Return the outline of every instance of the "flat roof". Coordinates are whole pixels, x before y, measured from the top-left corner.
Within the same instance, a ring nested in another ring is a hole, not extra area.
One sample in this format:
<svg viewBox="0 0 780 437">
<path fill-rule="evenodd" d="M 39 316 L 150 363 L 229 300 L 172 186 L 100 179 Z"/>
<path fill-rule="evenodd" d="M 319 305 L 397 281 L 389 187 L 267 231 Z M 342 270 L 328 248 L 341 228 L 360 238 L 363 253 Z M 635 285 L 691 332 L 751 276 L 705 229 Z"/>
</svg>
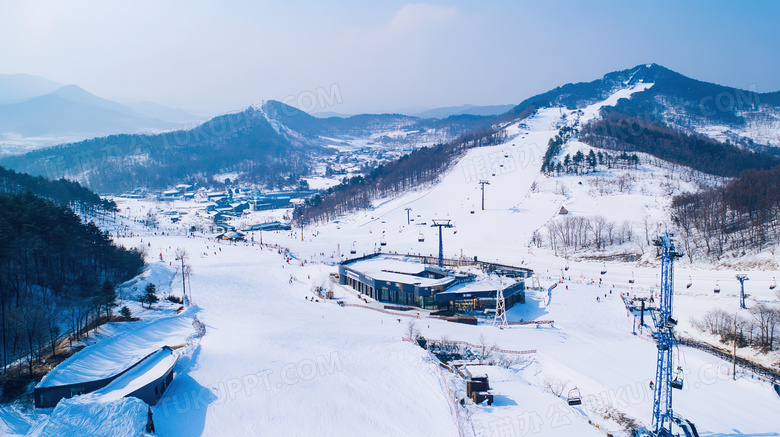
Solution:
<svg viewBox="0 0 780 437">
<path fill-rule="evenodd" d="M 447 292 L 453 292 L 464 293 L 475 292 L 494 291 L 500 289 L 505 289 L 514 285 L 520 281 L 509 279 L 500 280 L 496 279 L 484 279 L 482 280 L 478 280 L 466 283 L 458 284 L 448 289 Z"/>
<path fill-rule="evenodd" d="M 427 266 L 415 259 L 405 258 L 402 259 L 380 256 L 359 260 L 346 265 L 362 272 L 390 272 L 403 273 L 412 275 L 419 274 L 426 270 Z"/>
<path fill-rule="evenodd" d="M 404 258 L 395 258 L 379 256 L 376 257 L 360 260 L 347 264 L 346 266 L 374 279 L 389 282 L 396 282 L 410 284 L 414 284 L 423 287 L 431 287 L 441 285 L 445 285 L 452 281 L 455 277 L 449 275 L 442 278 L 428 278 L 420 276 L 416 276 L 432 268 L 414 259 Z"/>
<path fill-rule="evenodd" d="M 517 294 L 521 290 L 520 288 L 507 292 L 506 289 L 515 285 L 521 281 L 514 280 L 510 281 L 504 281 L 490 279 L 486 280 L 478 280 L 473 282 L 462 284 L 458 284 L 442 292 L 435 295 L 435 299 L 439 301 L 487 298 L 488 299 L 496 297 L 496 291 L 499 289 L 505 290 L 504 298 Z"/>
</svg>

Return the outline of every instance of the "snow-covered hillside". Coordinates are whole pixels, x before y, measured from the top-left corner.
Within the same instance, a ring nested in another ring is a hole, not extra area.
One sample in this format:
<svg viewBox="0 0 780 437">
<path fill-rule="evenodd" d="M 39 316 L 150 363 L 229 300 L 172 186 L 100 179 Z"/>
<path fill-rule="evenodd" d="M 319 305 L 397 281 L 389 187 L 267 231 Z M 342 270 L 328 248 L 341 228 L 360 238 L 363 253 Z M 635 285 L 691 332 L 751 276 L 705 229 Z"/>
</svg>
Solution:
<svg viewBox="0 0 780 437">
<path fill-rule="evenodd" d="M 505 144 L 469 150 L 437 183 L 375 204 L 373 209 L 352 214 L 325 225 L 247 235 L 247 242 L 217 242 L 196 202 L 175 202 L 162 206 L 152 201 L 117 198 L 120 216 L 110 227 L 119 242 L 129 247 L 146 246 L 150 269 L 125 286 L 124 297 L 131 298 L 150 281 L 166 292 L 181 295 L 181 276 L 174 258 L 177 248 L 186 248 L 192 270 L 188 292 L 194 306 L 179 317 L 196 317 L 206 325 L 206 335 L 182 349 L 174 381 L 153 410 L 157 436 L 227 435 L 568 436 L 628 435 L 627 426 L 650 426 L 653 397 L 648 384 L 654 377 L 657 349 L 648 327 L 641 327 L 625 307 L 623 296 L 649 297 L 658 292 L 659 268 L 654 249 L 646 240 L 668 229 L 671 195 L 720 181 L 643 156 L 637 169 L 609 169 L 585 175 L 547 177 L 539 171 L 548 142 L 562 126 L 595 116 L 601 106 L 651 86 L 639 83 L 579 112 L 550 107 L 519 123 L 506 126 L 510 138 Z M 485 322 L 473 327 L 428 317 L 429 311 L 396 314 L 336 304 L 313 293 L 318 286 L 333 291 L 335 300 L 382 309 L 382 304 L 362 301 L 353 290 L 329 281 L 339 260 L 377 251 L 436 255 L 439 235 L 431 225 L 434 218 L 452 220 L 456 228 L 443 230 L 444 256 L 465 257 L 531 267 L 536 275 L 527 284 L 543 287 L 543 292 L 528 290 L 526 303 L 509 310 L 509 321 L 552 320 L 552 324 L 514 326 L 501 330 Z M 734 381 L 729 362 L 695 349 L 680 346 L 674 361 L 684 369 L 685 389 L 674 393 L 674 410 L 694 422 L 703 436 L 774 435 L 780 428 L 780 400 L 770 384 L 740 369 Z M 693 322 L 715 307 L 737 312 L 738 283 L 731 268 L 681 261 L 676 265 L 674 309 L 680 335 L 715 342 L 714 338 L 695 329 Z M 469 373 L 489 375 L 495 401 L 492 406 L 457 401 L 465 397 L 465 381 L 418 346 L 407 341 L 410 319 L 424 337 L 494 345 L 507 350 L 536 352 L 504 357 L 503 365 L 467 366 Z M 633 239 L 597 252 L 577 250 L 565 254 L 549 246 L 551 225 L 562 219 L 561 206 L 573 217 L 600 217 L 633 226 Z M 38 435 L 45 425 L 62 419 L 59 410 L 29 413 L 19 408 L 1 407 L 6 435 Z M 779 306 L 770 286 L 775 270 L 750 270 L 748 308 L 760 304 Z M 183 212 L 179 223 L 162 222 L 157 229 L 146 229 L 136 220 L 163 209 Z M 234 221 L 237 226 L 283 218 L 289 210 L 255 212 Z M 742 349 L 738 353 L 772 366 L 780 356 Z M 63 404 L 71 416 L 91 414 L 89 408 L 77 400 Z M 590 152 L 588 145 L 572 140 L 560 155 Z M 138 404 L 126 402 L 127 421 L 140 425 Z M 570 407 L 565 399 L 575 386 L 582 393 L 583 405 Z M 159 317 L 159 310 L 142 310 L 136 305 L 133 312 L 144 319 Z M 636 261 L 615 260 L 615 255 L 627 251 L 640 255 Z M 484 187 L 484 211 L 480 181 L 489 181 Z M 549 299 L 546 289 L 558 282 Z M 190 225 L 205 230 L 189 234 Z M 99 412 L 116 411 L 113 403 Z M 717 280 L 723 292 L 712 293 Z M 544 236 L 540 246 L 534 236 Z"/>
</svg>

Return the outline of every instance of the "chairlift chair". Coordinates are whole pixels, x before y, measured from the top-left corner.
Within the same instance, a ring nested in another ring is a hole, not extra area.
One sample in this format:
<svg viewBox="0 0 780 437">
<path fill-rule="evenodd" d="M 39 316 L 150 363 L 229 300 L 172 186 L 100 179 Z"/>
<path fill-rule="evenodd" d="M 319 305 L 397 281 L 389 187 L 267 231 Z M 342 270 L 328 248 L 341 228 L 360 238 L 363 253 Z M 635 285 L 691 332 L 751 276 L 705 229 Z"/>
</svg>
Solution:
<svg viewBox="0 0 780 437">
<path fill-rule="evenodd" d="M 689 281 L 686 286 L 686 289 L 689 289 L 692 285 L 692 280 L 690 275 L 689 277 Z"/>
<path fill-rule="evenodd" d="M 714 289 L 714 293 L 720 293 L 721 290 L 719 285 L 719 281 L 716 281 L 716 285 Z"/>
<path fill-rule="evenodd" d="M 682 367 L 678 366 L 676 372 L 675 370 L 674 376 L 671 382 L 671 387 L 675 389 L 682 390 L 683 388 L 684 377 L 683 376 Z"/>
<path fill-rule="evenodd" d="M 603 267 L 603 269 L 601 271 L 601 275 L 603 275 L 607 273 L 606 265 L 604 262 Z"/>
<path fill-rule="evenodd" d="M 635 282 L 634 276 L 634 272 L 632 270 L 632 275 L 631 279 L 628 280 L 630 281 L 627 281 L 631 284 L 634 284 Z"/>
<path fill-rule="evenodd" d="M 418 242 L 424 242 L 425 240 L 424 238 L 424 234 L 421 232 L 419 232 L 418 238 Z"/>
<path fill-rule="evenodd" d="M 350 254 L 355 254 L 357 253 L 356 248 L 356 241 L 353 241 L 353 245 L 352 245 L 350 250 Z"/>
<path fill-rule="evenodd" d="M 568 405 L 581 405 L 582 403 L 581 395 L 579 389 L 575 387 L 569 391 L 567 398 Z"/>
<path fill-rule="evenodd" d="M 387 244 L 387 243 L 385 239 L 384 234 L 380 239 L 380 246 L 386 246 Z"/>
<path fill-rule="evenodd" d="M 567 260 L 564 270 L 567 271 L 568 271 L 570 267 L 569 268 L 569 264 Z"/>
<path fill-rule="evenodd" d="M 770 285 L 769 288 L 770 290 L 774 290 L 776 287 L 776 280 L 774 276 L 773 279 L 773 285 Z"/>
</svg>

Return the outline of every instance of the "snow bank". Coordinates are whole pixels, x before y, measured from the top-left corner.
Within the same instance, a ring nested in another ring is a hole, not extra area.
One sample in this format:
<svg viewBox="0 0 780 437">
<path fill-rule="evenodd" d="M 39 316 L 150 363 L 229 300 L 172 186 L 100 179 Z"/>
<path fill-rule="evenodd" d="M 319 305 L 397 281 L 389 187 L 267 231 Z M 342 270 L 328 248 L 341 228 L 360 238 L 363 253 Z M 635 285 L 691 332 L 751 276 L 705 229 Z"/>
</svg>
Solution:
<svg viewBox="0 0 780 437">
<path fill-rule="evenodd" d="M 105 402 L 100 401 L 93 393 L 61 401 L 48 418 L 43 420 L 25 435 L 32 437 L 65 436 L 115 437 L 137 437 L 145 431 L 148 407 L 143 401 L 132 397 Z"/>
<path fill-rule="evenodd" d="M 150 264 L 144 268 L 141 274 L 117 287 L 118 294 L 122 299 L 129 300 L 136 300 L 142 294 L 149 283 L 155 284 L 159 292 L 169 293 L 174 277 L 174 273 L 166 262 L 158 261 Z"/>
</svg>

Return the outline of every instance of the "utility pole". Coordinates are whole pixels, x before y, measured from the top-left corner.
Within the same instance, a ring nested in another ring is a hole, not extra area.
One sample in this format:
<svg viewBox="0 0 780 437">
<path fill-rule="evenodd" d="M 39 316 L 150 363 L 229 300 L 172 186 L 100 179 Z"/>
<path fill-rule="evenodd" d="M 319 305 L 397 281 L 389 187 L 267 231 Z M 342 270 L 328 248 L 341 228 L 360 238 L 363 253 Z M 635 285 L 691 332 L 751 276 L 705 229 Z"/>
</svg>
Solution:
<svg viewBox="0 0 780 437">
<path fill-rule="evenodd" d="M 301 241 L 304 241 L 304 224 L 305 224 L 302 220 L 301 222 Z"/>
<path fill-rule="evenodd" d="M 412 208 L 409 207 L 405 208 L 405 209 L 407 213 L 407 225 L 411 224 L 410 223 L 410 212 Z"/>
<path fill-rule="evenodd" d="M 744 274 L 737 274 L 736 277 L 739 281 L 741 285 L 740 298 L 740 308 L 742 309 L 746 309 L 745 300 L 744 282 L 750 279 Z"/>
<path fill-rule="evenodd" d="M 732 372 L 733 380 L 736 380 L 736 350 L 738 337 L 737 339 L 737 316 L 735 313 L 734 324 L 734 335 L 733 356 L 733 367 Z"/>
<path fill-rule="evenodd" d="M 439 248 L 438 265 L 441 269 L 443 266 L 443 243 L 442 228 L 452 228 L 453 226 L 450 219 L 433 219 L 433 223 L 431 227 L 439 227 Z"/>
<path fill-rule="evenodd" d="M 482 203 L 482 208 L 483 212 L 485 210 L 484 193 L 484 189 L 485 185 L 490 185 L 489 181 L 485 180 L 480 180 L 479 184 L 481 185 Z"/>
</svg>

